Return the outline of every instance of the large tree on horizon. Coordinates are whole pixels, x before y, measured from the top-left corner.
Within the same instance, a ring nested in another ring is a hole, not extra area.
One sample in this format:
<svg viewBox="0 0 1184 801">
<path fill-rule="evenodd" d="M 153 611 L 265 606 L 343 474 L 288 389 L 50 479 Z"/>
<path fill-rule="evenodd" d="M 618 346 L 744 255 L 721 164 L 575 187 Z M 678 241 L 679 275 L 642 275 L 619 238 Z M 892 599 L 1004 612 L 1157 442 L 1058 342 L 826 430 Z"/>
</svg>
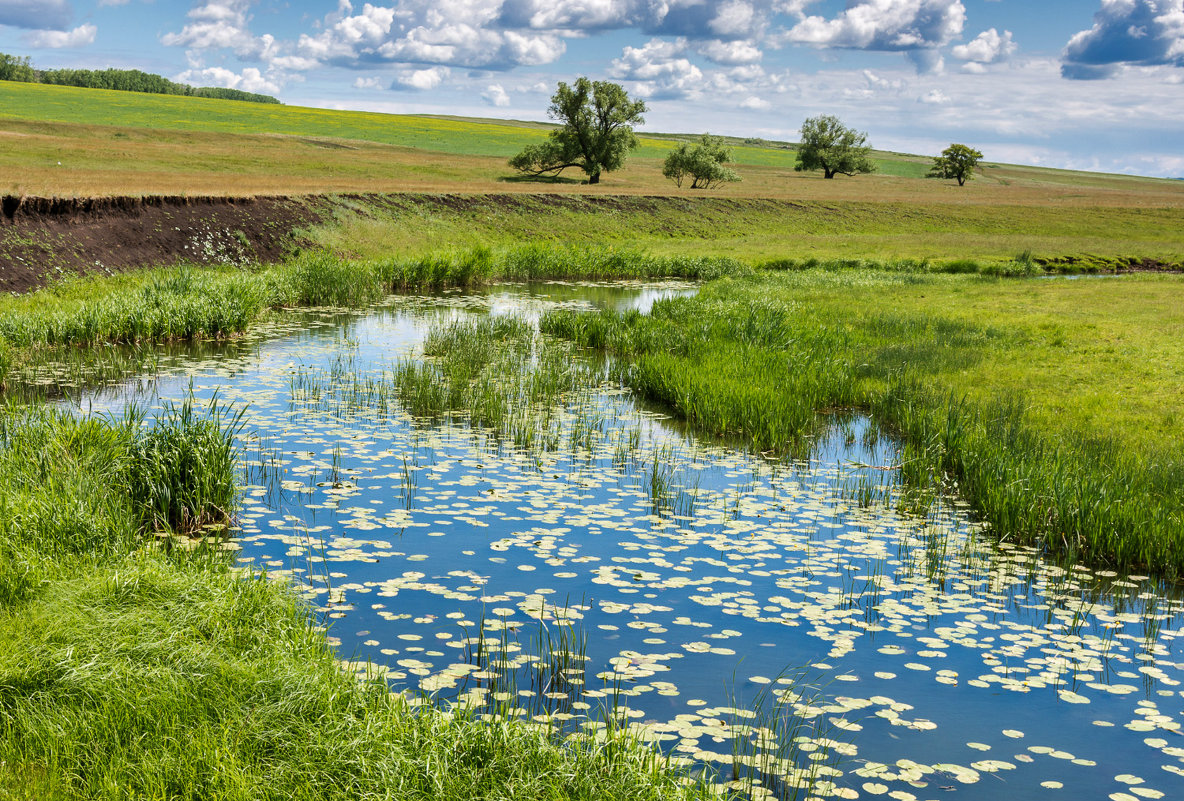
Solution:
<svg viewBox="0 0 1184 801">
<path fill-rule="evenodd" d="M 871 148 L 866 144 L 867 134 L 847 127 L 834 115 L 822 115 L 806 119 L 801 127 L 801 142 L 798 150 L 795 171 L 823 170 L 825 179 L 833 179 L 836 174 L 851 175 L 874 172 L 876 168 L 869 155 Z"/>
<path fill-rule="evenodd" d="M 621 85 L 605 81 L 593 81 L 581 76 L 572 86 L 561 81 L 548 109 L 548 116 L 561 123 L 561 127 L 552 131 L 545 142 L 529 146 L 510 160 L 510 165 L 521 172 L 535 176 L 550 173 L 555 177 L 568 167 L 578 167 L 587 174 L 589 184 L 598 184 L 602 173 L 620 169 L 628 153 L 639 144 L 632 127 L 644 122 L 645 102 L 631 100 Z"/>
<path fill-rule="evenodd" d="M 953 179 L 957 180 L 959 186 L 964 186 L 965 182 L 973 177 L 974 171 L 983 156 L 981 152 L 966 145 L 955 143 L 945 149 L 940 156 L 934 157 L 934 163 L 927 177 Z"/>
</svg>

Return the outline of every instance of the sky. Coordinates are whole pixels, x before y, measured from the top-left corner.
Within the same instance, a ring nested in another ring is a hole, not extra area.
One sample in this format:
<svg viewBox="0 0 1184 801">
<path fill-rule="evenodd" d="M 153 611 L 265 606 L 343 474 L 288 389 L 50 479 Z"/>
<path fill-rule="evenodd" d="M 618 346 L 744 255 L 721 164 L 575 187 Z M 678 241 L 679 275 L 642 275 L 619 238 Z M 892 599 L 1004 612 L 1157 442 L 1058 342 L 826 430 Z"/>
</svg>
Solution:
<svg viewBox="0 0 1184 801">
<path fill-rule="evenodd" d="M 202 0 L 0 0 L 0 52 L 30 57 L 35 67 L 136 68 L 201 86 L 224 86 L 274 95 L 287 104 L 347 109 L 542 120 L 557 83 L 583 76 L 620 83 L 650 107 L 642 131 L 722 134 L 794 141 L 805 118 L 833 113 L 881 149 L 933 155 L 952 142 L 973 145 L 990 161 L 1184 178 L 1184 0 L 603 0 Z"/>
</svg>

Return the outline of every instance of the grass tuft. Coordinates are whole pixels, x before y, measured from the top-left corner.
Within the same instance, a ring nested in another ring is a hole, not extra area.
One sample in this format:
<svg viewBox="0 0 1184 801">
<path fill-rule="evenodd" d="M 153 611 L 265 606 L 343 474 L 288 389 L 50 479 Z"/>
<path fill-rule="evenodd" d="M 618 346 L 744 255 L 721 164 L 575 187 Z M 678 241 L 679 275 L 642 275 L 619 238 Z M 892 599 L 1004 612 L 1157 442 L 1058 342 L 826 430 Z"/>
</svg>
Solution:
<svg viewBox="0 0 1184 801">
<path fill-rule="evenodd" d="M 243 408 L 236 411 L 212 399 L 204 411 L 196 409 L 191 391 L 180 404 L 167 402 L 151 427 L 133 433 L 130 445 L 128 474 L 129 494 L 145 530 L 190 536 L 206 531 L 224 530 L 230 525 L 237 502 L 235 439 L 242 427 L 241 419 Z M 137 427 L 141 416 L 133 409 L 129 414 L 129 425 Z"/>
</svg>

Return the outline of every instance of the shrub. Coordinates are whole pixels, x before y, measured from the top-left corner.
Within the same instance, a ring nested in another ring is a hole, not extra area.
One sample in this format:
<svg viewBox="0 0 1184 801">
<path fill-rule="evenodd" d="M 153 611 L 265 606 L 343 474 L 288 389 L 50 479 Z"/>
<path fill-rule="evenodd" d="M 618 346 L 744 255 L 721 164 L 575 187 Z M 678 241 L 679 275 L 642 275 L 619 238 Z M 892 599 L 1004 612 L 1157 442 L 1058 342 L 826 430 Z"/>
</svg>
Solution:
<svg viewBox="0 0 1184 801">
<path fill-rule="evenodd" d="M 736 172 L 725 165 L 733 161 L 731 149 L 724 144 L 721 138 L 704 134 L 695 145 L 684 142 L 679 145 L 667 156 L 663 168 L 663 175 L 672 180 L 681 188 L 685 180 L 691 179 L 691 189 L 710 189 L 723 183 L 739 181 L 740 177 Z"/>
</svg>

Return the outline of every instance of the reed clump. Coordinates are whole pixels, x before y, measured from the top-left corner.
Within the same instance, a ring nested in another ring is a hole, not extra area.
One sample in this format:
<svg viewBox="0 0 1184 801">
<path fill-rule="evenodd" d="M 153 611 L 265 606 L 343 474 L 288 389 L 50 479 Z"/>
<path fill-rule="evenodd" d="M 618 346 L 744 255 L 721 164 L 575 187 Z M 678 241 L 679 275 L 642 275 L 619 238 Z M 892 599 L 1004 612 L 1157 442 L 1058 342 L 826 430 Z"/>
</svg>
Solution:
<svg viewBox="0 0 1184 801">
<path fill-rule="evenodd" d="M 977 274 L 998 277 L 1028 277 L 1044 274 L 1081 272 L 1068 267 L 1070 262 L 1059 260 L 1036 260 L 1030 251 L 1024 251 L 1011 258 L 984 260 L 963 258 L 953 259 L 901 258 L 885 259 L 850 258 L 783 258 L 764 261 L 757 266 L 761 269 L 771 271 L 816 271 L 837 272 L 860 270 L 917 274 Z"/>
<path fill-rule="evenodd" d="M 830 334 L 797 332 L 784 311 L 765 303 L 737 304 L 676 297 L 655 304 L 650 314 L 602 312 L 589 315 L 562 309 L 546 315 L 540 324 L 546 333 L 628 357 L 628 365 L 618 367 L 617 374 L 644 398 L 665 404 L 705 433 L 743 441 L 755 450 L 796 450 L 816 429 L 820 412 L 854 403 L 856 378 L 848 354 L 831 347 Z"/>
<path fill-rule="evenodd" d="M 404 358 L 390 367 L 365 374 L 354 368 L 321 370 L 298 367 L 289 378 L 292 392 L 303 410 L 314 409 L 344 418 L 365 413 L 384 417 L 400 409 L 420 422 L 463 424 L 492 439 L 495 445 L 508 445 L 530 451 L 554 451 L 559 447 L 566 414 L 576 415 L 569 428 L 585 441 L 594 435 L 596 410 L 592 408 L 591 393 L 606 379 L 602 371 L 572 357 L 568 344 L 540 337 L 532 325 L 515 318 L 492 317 L 437 323 L 426 332 L 422 358 Z"/>
<path fill-rule="evenodd" d="M 182 267 L 174 269 L 101 279 L 75 281 L 4 301 L 0 318 L 0 335 L 12 348 L 25 349 L 59 345 L 87 345 L 227 336 L 242 331 L 265 310 L 271 298 L 266 281 L 261 276 L 243 272 Z"/>
<path fill-rule="evenodd" d="M 203 411 L 197 408 L 191 391 L 180 403 L 167 402 L 151 427 L 140 428 L 141 412 L 130 410 L 127 424 L 132 430 L 128 459 L 128 487 L 131 500 L 138 511 L 143 529 L 191 536 L 206 531 L 225 531 L 231 522 L 237 499 L 236 471 L 237 451 L 235 439 L 242 427 L 242 410 L 234 411 L 218 403 L 216 396 Z"/>
</svg>

